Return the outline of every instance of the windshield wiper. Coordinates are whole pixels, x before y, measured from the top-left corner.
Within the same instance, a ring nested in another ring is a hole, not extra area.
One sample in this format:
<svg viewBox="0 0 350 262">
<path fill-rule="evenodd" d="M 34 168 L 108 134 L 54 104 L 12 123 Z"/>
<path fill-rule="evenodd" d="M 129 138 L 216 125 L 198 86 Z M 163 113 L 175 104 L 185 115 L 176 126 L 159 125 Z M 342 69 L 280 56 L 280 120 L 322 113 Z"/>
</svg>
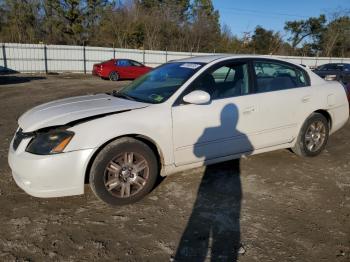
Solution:
<svg viewBox="0 0 350 262">
<path fill-rule="evenodd" d="M 136 100 L 135 98 L 130 96 L 123 93 L 118 92 L 114 90 L 113 91 L 112 95 L 116 97 L 123 98 L 129 100 L 131 100 L 136 101 Z"/>
</svg>

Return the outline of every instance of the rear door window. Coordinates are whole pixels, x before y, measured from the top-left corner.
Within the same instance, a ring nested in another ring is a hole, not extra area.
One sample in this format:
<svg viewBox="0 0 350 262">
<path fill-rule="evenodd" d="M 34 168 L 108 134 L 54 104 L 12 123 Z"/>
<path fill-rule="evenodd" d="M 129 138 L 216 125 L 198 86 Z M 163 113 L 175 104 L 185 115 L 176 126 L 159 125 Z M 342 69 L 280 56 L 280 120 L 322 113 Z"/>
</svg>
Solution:
<svg viewBox="0 0 350 262">
<path fill-rule="evenodd" d="M 258 93 L 275 91 L 295 88 L 300 87 L 304 87 L 309 85 L 306 74 L 303 70 L 298 68 L 294 66 L 276 62 L 264 61 L 254 61 L 254 69 L 255 73 L 256 83 L 255 91 Z"/>
<path fill-rule="evenodd" d="M 344 69 L 344 64 L 337 64 L 336 66 L 336 70 L 343 71 Z"/>
</svg>

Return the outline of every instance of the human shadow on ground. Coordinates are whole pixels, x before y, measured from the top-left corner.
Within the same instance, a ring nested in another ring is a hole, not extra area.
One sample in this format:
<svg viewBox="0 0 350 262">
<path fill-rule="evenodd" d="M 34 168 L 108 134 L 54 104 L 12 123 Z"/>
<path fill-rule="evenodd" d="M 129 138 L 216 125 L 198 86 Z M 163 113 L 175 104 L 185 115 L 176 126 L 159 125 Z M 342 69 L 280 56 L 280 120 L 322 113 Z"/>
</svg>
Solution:
<svg viewBox="0 0 350 262">
<path fill-rule="evenodd" d="M 240 225 L 240 215 L 242 195 L 242 190 L 240 176 L 240 158 L 222 163 L 211 165 L 206 167 L 205 172 L 202 178 L 192 212 L 177 249 L 175 257 L 175 261 L 236 261 L 238 256 L 238 252 L 241 246 Z M 239 114 L 236 106 L 232 104 L 228 104 L 223 109 L 221 113 L 221 122 L 220 126 L 206 128 L 200 138 L 198 139 L 201 143 L 219 132 L 226 133 L 221 129 L 230 127 L 233 128 L 232 134 L 236 134 L 232 138 L 234 143 L 227 143 L 231 146 L 237 144 L 237 147 L 253 150 L 253 148 L 247 136 L 236 129 Z M 197 157 L 201 157 L 207 160 L 209 153 L 205 153 L 205 149 L 201 148 L 201 144 L 194 146 L 194 152 Z"/>
</svg>

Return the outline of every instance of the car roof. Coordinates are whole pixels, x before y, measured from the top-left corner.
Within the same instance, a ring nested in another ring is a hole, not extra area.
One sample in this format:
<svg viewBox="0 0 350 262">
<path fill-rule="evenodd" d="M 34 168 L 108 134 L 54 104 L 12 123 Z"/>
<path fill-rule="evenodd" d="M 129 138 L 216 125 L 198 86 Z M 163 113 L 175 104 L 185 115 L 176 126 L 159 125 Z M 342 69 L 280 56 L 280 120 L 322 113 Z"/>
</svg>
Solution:
<svg viewBox="0 0 350 262">
<path fill-rule="evenodd" d="M 173 62 L 187 62 L 204 63 L 208 63 L 212 62 L 216 60 L 227 58 L 228 59 L 232 58 L 233 59 L 242 58 L 251 57 L 253 56 L 245 55 L 230 55 L 221 54 L 217 55 L 210 55 L 198 56 L 194 56 L 177 60 L 170 61 Z"/>
<path fill-rule="evenodd" d="M 350 65 L 349 63 L 326 63 L 328 64 L 324 64 L 321 66 L 328 65 L 340 65 L 338 66 Z"/>
<path fill-rule="evenodd" d="M 300 66 L 300 64 L 288 61 L 282 58 L 270 56 L 271 55 L 240 55 L 219 54 L 217 55 L 194 56 L 177 60 L 172 60 L 168 62 L 191 62 L 196 63 L 194 62 L 201 63 L 208 63 L 212 62 L 216 60 L 241 59 L 239 58 L 251 58 L 260 59 L 258 58 L 269 59 L 279 61 L 286 62 Z"/>
<path fill-rule="evenodd" d="M 205 63 L 209 63 L 216 60 L 227 57 L 230 57 L 226 55 L 207 55 L 203 56 L 194 56 L 186 58 L 170 61 L 173 62 L 188 62 Z"/>
<path fill-rule="evenodd" d="M 304 69 L 306 69 L 305 67 L 299 64 L 294 62 L 288 61 L 284 59 L 267 55 L 239 55 L 221 54 L 217 54 L 219 55 L 215 55 L 195 56 L 191 57 L 177 60 L 173 60 L 169 61 L 170 63 L 175 62 L 179 62 L 200 63 L 210 63 L 217 60 L 223 61 L 231 59 L 250 58 L 260 59 L 259 58 L 265 59 L 269 59 L 277 61 L 286 62 L 295 65 Z"/>
</svg>

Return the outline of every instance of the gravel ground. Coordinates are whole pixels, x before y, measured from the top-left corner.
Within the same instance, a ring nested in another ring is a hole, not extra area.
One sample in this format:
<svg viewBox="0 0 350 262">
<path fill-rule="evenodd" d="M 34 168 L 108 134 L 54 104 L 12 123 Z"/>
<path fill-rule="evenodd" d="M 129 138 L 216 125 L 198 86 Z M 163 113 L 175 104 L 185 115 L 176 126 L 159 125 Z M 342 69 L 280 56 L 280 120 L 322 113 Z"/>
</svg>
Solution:
<svg viewBox="0 0 350 262">
<path fill-rule="evenodd" d="M 285 149 L 202 168 L 195 169 L 167 177 L 142 201 L 133 205 L 112 208 L 97 200 L 87 185 L 85 195 L 73 197 L 42 199 L 32 197 L 23 192 L 13 181 L 7 161 L 8 146 L 17 126 L 16 119 L 26 110 L 41 103 L 60 98 L 91 93 L 110 91 L 128 83 L 104 81 L 90 76 L 74 75 L 41 76 L 37 75 L 0 76 L 0 209 L 0 261 L 171 261 L 234 261 L 237 254 L 239 261 L 350 261 L 350 124 L 331 137 L 325 151 L 319 157 L 303 159 Z"/>
</svg>

